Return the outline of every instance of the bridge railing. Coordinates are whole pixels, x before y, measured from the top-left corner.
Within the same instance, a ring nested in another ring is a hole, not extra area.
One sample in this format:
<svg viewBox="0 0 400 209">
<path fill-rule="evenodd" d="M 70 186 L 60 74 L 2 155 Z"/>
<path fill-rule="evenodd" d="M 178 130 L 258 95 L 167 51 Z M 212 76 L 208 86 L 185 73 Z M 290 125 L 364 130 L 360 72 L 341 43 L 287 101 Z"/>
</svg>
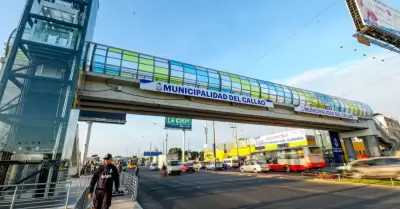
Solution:
<svg viewBox="0 0 400 209">
<path fill-rule="evenodd" d="M 82 190 L 80 192 L 80 186 L 70 181 L 68 182 L 42 183 L 30 184 L 0 185 L 0 208 L 6 208 L 15 209 L 19 208 L 23 209 L 50 208 L 67 208 L 75 203 Z M 46 191 L 46 187 L 50 188 Z"/>
<path fill-rule="evenodd" d="M 132 201 L 137 201 L 138 194 L 139 182 L 138 168 L 136 168 L 135 172 L 122 172 L 120 181 L 122 186 L 124 186 L 128 192 Z"/>
</svg>

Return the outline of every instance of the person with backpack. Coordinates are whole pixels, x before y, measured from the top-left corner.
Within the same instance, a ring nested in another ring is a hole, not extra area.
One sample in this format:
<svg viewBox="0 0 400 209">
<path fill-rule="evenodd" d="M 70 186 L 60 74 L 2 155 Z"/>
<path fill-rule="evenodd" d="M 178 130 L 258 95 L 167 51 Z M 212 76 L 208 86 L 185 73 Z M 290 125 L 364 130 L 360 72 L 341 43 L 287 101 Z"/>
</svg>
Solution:
<svg viewBox="0 0 400 209">
<path fill-rule="evenodd" d="M 102 165 L 97 169 L 93 175 L 90 183 L 89 190 L 88 199 L 91 199 L 93 195 L 93 192 L 95 192 L 95 196 L 93 201 L 95 209 L 108 209 L 111 205 L 112 192 L 113 186 L 113 181 L 115 185 L 115 189 L 114 194 L 117 195 L 119 194 L 119 176 L 117 168 L 112 164 L 112 154 L 106 154 L 103 159 L 104 161 L 104 165 Z"/>
</svg>

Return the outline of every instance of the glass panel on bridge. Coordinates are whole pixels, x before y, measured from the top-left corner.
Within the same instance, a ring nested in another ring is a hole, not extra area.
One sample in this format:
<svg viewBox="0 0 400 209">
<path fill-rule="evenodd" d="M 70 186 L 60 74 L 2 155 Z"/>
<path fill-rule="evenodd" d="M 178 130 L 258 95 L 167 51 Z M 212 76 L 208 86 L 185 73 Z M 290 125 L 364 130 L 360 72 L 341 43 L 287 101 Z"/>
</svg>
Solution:
<svg viewBox="0 0 400 209">
<path fill-rule="evenodd" d="M 318 93 L 278 84 L 266 81 L 258 80 L 238 75 L 197 66 L 166 59 L 155 57 L 117 48 L 91 43 L 95 50 L 88 50 L 89 55 L 87 60 L 92 62 L 89 69 L 93 72 L 132 78 L 166 82 L 179 85 L 183 85 L 246 96 L 268 100 L 279 104 L 309 106 L 317 108 L 349 113 L 359 116 L 372 116 L 372 109 L 367 105 L 358 102 Z"/>
</svg>

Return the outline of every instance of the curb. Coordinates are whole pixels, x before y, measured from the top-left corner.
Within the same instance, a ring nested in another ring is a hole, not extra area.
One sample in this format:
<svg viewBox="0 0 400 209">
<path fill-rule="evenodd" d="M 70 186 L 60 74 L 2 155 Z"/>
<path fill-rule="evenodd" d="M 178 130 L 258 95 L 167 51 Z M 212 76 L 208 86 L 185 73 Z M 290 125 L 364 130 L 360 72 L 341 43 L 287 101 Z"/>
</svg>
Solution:
<svg viewBox="0 0 400 209">
<path fill-rule="evenodd" d="M 307 181 L 316 183 L 320 183 L 337 184 L 354 185 L 360 185 L 373 187 L 384 188 L 389 189 L 387 188 L 396 189 L 400 189 L 400 186 L 391 186 L 387 185 L 369 184 L 361 183 L 351 182 L 347 182 L 331 181 L 327 180 L 313 179 L 307 179 L 304 181 Z"/>
<path fill-rule="evenodd" d="M 141 205 L 136 201 L 135 201 L 133 205 L 133 209 L 143 209 Z"/>
</svg>

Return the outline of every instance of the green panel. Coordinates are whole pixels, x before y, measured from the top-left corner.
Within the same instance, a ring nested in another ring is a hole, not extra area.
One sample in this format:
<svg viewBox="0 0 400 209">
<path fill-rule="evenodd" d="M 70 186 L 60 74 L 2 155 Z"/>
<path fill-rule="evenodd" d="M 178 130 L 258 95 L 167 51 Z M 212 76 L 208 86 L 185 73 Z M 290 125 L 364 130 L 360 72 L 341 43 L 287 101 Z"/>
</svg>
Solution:
<svg viewBox="0 0 400 209">
<path fill-rule="evenodd" d="M 183 78 L 171 76 L 170 81 L 170 83 L 174 84 L 183 85 Z"/>
<path fill-rule="evenodd" d="M 138 53 L 134 52 L 126 51 L 124 51 L 124 54 L 131 56 L 135 56 L 138 57 L 139 56 Z"/>
<path fill-rule="evenodd" d="M 221 72 L 220 70 L 219 74 L 227 76 L 229 76 L 229 74 L 225 72 Z"/>
<path fill-rule="evenodd" d="M 122 53 L 122 50 L 117 48 L 110 48 L 112 47 L 108 48 L 109 51 L 118 53 Z"/>
<path fill-rule="evenodd" d="M 259 92 L 251 92 L 251 97 L 259 98 Z"/>
<path fill-rule="evenodd" d="M 257 86 L 251 86 L 251 91 L 256 92 L 260 92 L 260 88 Z"/>
<path fill-rule="evenodd" d="M 169 70 L 167 68 L 157 67 L 156 65 L 155 70 L 155 74 L 159 74 L 168 75 Z"/>
<path fill-rule="evenodd" d="M 140 63 L 143 64 L 150 65 L 154 65 L 154 60 L 145 58 L 140 58 Z"/>
<path fill-rule="evenodd" d="M 318 103 L 319 103 L 318 99 L 314 98 L 311 98 L 312 104 L 313 107 L 318 108 Z"/>
<path fill-rule="evenodd" d="M 231 77 L 232 82 L 239 83 L 240 83 L 240 79 L 235 77 Z"/>
<path fill-rule="evenodd" d="M 138 63 L 138 57 L 136 56 L 131 56 L 124 54 L 123 55 L 122 59 L 126 61 L 134 62 Z"/>
<path fill-rule="evenodd" d="M 153 66 L 143 64 L 139 64 L 139 71 L 141 71 L 153 73 Z"/>
<path fill-rule="evenodd" d="M 250 83 L 247 79 L 245 80 L 246 79 L 241 79 L 241 83 L 245 85 L 250 85 Z"/>
<path fill-rule="evenodd" d="M 242 89 L 250 91 L 250 85 L 242 84 Z"/>
<path fill-rule="evenodd" d="M 269 99 L 269 95 L 264 93 L 262 93 L 261 96 L 262 99 L 268 100 Z"/>
<path fill-rule="evenodd" d="M 133 74 L 127 73 L 125 73 L 121 72 L 121 76 L 124 77 L 126 77 L 133 78 Z"/>
<path fill-rule="evenodd" d="M 154 80 L 157 81 L 168 82 L 168 75 L 154 74 Z"/>
</svg>

